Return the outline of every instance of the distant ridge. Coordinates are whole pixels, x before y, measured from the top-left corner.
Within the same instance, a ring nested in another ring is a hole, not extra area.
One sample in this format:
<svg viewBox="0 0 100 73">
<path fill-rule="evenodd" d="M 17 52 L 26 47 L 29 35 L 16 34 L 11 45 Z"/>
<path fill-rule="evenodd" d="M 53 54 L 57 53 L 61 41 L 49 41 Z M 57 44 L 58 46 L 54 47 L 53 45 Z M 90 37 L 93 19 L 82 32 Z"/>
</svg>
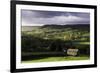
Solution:
<svg viewBox="0 0 100 73">
<path fill-rule="evenodd" d="M 54 25 L 45 25 L 40 27 L 43 28 L 49 27 L 54 28 L 63 28 L 74 27 L 78 27 L 76 28 L 81 27 L 90 27 L 90 25 L 88 24 L 79 24 L 67 25 L 56 25 L 52 24 Z"/>
<path fill-rule="evenodd" d="M 79 29 L 83 28 L 81 29 L 86 29 L 90 30 L 90 25 L 88 24 L 79 24 L 67 25 L 59 25 L 53 24 L 49 25 L 51 24 L 45 24 L 47 25 L 39 26 L 22 26 L 22 31 L 31 31 L 37 29 L 41 29 L 45 28 L 49 29 L 47 28 L 54 29 L 59 29 L 68 28 Z"/>
</svg>

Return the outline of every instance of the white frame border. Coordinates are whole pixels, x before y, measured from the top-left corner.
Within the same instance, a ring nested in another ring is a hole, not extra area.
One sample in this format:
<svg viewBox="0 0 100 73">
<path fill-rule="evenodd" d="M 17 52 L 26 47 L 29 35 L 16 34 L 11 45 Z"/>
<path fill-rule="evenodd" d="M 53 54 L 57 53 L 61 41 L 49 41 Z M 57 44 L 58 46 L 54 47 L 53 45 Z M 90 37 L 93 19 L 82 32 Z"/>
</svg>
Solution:
<svg viewBox="0 0 100 73">
<path fill-rule="evenodd" d="M 94 64 L 94 45 L 91 44 L 94 44 L 94 9 L 79 8 L 75 8 L 71 7 L 73 8 L 69 7 L 56 7 L 52 6 L 54 7 L 50 6 L 43 6 L 29 5 L 18 5 L 17 3 L 16 8 L 16 69 L 31 68 L 35 68 L 46 67 L 50 67 L 65 66 L 71 66 L 75 65 L 73 66 L 78 65 L 85 65 Z M 44 11 L 42 10 L 51 11 L 62 11 L 66 12 L 66 11 L 70 12 L 68 11 L 73 12 L 89 12 L 90 14 L 90 60 L 86 60 L 72 61 L 67 61 L 67 62 L 65 61 L 61 62 L 63 61 L 59 62 L 48 62 L 34 63 L 21 63 L 21 11 L 20 13 L 21 9 L 37 10 L 41 10 Z"/>
</svg>

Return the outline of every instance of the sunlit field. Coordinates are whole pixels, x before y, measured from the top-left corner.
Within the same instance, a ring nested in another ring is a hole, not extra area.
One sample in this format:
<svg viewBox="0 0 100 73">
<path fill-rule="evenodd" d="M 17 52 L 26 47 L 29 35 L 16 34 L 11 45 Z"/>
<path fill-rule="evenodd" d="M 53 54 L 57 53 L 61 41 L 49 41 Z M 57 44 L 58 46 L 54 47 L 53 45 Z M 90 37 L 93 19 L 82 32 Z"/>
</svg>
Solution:
<svg viewBox="0 0 100 73">
<path fill-rule="evenodd" d="M 45 57 L 41 59 L 30 60 L 26 61 L 22 61 L 22 63 L 28 63 L 41 62 L 49 62 L 62 61 L 70 61 L 83 60 L 89 60 L 89 57 L 87 56 L 79 56 L 77 57 L 70 56 L 66 57 L 46 57 L 45 59 Z"/>
</svg>

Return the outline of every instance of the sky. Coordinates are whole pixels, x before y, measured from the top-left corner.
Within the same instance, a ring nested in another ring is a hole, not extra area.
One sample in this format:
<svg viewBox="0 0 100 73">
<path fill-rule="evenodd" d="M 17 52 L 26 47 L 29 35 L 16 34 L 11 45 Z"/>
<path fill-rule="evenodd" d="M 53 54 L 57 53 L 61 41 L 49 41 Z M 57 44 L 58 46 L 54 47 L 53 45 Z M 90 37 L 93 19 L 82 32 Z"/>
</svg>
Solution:
<svg viewBox="0 0 100 73">
<path fill-rule="evenodd" d="M 87 13 L 83 12 L 85 13 L 81 12 L 66 12 L 52 11 L 44 11 L 30 10 L 23 10 L 22 8 L 21 12 L 22 26 L 36 26 L 51 25 L 67 25 L 82 24 L 90 24 L 90 13 Z"/>
</svg>

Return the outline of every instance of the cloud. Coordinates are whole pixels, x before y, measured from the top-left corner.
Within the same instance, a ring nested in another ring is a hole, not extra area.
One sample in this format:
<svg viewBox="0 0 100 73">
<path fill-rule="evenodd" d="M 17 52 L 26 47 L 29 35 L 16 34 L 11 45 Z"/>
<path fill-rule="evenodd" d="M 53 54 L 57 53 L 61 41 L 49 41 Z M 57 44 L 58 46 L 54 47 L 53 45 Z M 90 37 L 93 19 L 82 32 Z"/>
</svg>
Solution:
<svg viewBox="0 0 100 73">
<path fill-rule="evenodd" d="M 88 13 L 83 13 L 79 12 L 81 13 L 77 12 L 62 12 L 48 11 L 34 11 L 30 10 L 32 11 L 28 10 L 22 10 L 22 25 L 25 26 L 34 26 L 38 25 L 36 26 L 40 25 L 38 26 L 45 24 L 53 24 L 51 25 L 56 24 L 62 25 L 69 24 L 89 24 L 90 22 L 90 14 Z"/>
</svg>

